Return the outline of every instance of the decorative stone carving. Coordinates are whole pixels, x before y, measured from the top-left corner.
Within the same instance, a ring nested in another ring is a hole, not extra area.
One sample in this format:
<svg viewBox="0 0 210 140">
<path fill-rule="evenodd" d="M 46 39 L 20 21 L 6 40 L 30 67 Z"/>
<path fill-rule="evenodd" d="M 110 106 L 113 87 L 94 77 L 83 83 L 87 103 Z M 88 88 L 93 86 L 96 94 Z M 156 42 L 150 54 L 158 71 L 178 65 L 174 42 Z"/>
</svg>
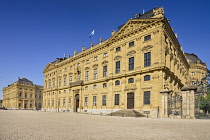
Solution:
<svg viewBox="0 0 210 140">
<path fill-rule="evenodd" d="M 123 57 L 121 56 L 117 56 L 115 57 L 114 58 L 115 62 L 116 61 L 121 59 Z"/>
<path fill-rule="evenodd" d="M 125 86 L 125 90 L 124 88 L 125 92 L 127 90 L 135 90 L 136 88 L 136 84 L 128 84 L 126 85 Z"/>
<path fill-rule="evenodd" d="M 104 66 L 108 65 L 108 61 L 103 61 L 102 64 Z"/>
<path fill-rule="evenodd" d="M 133 50 L 129 52 L 128 51 L 127 56 L 133 56 L 136 52 L 137 51 Z"/>
<path fill-rule="evenodd" d="M 152 48 L 154 47 L 151 45 L 146 45 L 148 46 L 144 46 L 142 49 L 142 51 L 148 51 Z"/>
<path fill-rule="evenodd" d="M 71 73 L 70 71 L 69 75 L 73 75 L 72 71 Z"/>
<path fill-rule="evenodd" d="M 95 70 L 98 66 L 98 64 L 95 64 L 92 66 Z"/>
<path fill-rule="evenodd" d="M 86 71 L 90 69 L 89 67 L 85 67 L 85 69 Z"/>
</svg>

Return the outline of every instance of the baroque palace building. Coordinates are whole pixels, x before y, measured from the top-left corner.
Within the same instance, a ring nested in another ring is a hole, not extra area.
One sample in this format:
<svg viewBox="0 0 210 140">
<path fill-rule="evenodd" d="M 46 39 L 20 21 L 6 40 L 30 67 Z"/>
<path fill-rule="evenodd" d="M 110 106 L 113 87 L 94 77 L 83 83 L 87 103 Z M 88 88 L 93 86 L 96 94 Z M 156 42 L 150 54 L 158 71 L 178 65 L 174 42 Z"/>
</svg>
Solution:
<svg viewBox="0 0 210 140">
<path fill-rule="evenodd" d="M 197 78 L 196 75 L 188 74 L 193 72 L 198 73 L 205 73 L 206 67 L 201 61 L 199 63 L 191 61 L 193 54 L 187 54 L 183 52 L 175 34 L 164 14 L 164 9 L 156 7 L 142 15 L 136 14 L 134 19 L 128 20 L 124 25 L 120 26 L 117 32 L 113 31 L 111 37 L 103 42 L 100 38 L 100 43 L 96 45 L 92 44 L 90 48 L 86 49 L 82 46 L 82 52 L 78 53 L 75 51 L 72 57 L 57 58 L 54 62 L 48 63 L 43 72 L 44 76 L 43 104 L 42 109 L 49 111 L 65 111 L 95 113 L 108 113 L 124 109 L 134 109 L 141 112 L 149 111 L 151 116 L 155 116 L 162 107 L 163 98 L 160 92 L 167 89 L 175 93 L 180 93 L 181 88 Z M 197 67 L 203 67 L 199 71 Z"/>
<path fill-rule="evenodd" d="M 43 86 L 33 84 L 33 82 L 25 78 L 20 79 L 19 77 L 18 81 L 15 82 L 10 85 L 6 86 L 8 87 L 3 88 L 3 107 L 10 109 L 36 109 L 38 110 L 42 108 L 42 96 Z"/>
</svg>

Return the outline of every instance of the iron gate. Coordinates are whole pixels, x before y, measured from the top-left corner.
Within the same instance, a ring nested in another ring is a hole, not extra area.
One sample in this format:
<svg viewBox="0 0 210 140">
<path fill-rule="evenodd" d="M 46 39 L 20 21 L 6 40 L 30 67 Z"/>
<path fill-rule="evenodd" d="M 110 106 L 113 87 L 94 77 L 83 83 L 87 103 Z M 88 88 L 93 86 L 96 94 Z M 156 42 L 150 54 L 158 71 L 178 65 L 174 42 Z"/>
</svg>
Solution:
<svg viewBox="0 0 210 140">
<path fill-rule="evenodd" d="M 168 99 L 168 115 L 174 115 L 181 116 L 182 114 L 182 96 L 178 94 L 178 92 L 175 93 L 170 95 Z"/>
</svg>

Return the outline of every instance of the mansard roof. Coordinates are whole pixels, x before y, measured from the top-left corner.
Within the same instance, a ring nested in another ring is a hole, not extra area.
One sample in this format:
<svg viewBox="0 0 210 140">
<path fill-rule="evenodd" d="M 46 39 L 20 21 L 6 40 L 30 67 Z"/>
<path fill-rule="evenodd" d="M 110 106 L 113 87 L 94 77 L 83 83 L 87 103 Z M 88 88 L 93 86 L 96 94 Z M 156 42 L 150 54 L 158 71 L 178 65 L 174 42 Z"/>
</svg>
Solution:
<svg viewBox="0 0 210 140">
<path fill-rule="evenodd" d="M 29 84 L 34 85 L 32 84 L 34 83 L 26 78 L 22 78 L 23 79 L 19 79 L 17 82 L 25 84 Z"/>
<path fill-rule="evenodd" d="M 186 58 L 188 62 L 188 63 L 192 63 L 201 64 L 205 65 L 206 64 L 202 62 L 198 57 L 198 56 L 193 53 L 192 54 L 186 53 L 185 54 Z"/>
</svg>

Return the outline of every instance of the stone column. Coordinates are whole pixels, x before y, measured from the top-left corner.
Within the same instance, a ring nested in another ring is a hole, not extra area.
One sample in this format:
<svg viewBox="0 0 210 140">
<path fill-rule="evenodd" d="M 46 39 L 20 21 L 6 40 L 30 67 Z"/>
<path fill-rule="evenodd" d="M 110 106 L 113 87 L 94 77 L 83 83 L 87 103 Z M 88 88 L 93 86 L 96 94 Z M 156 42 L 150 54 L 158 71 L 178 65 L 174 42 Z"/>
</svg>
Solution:
<svg viewBox="0 0 210 140">
<path fill-rule="evenodd" d="M 194 119 L 195 117 L 195 92 L 197 88 L 195 86 L 191 85 L 186 85 L 188 86 L 185 86 L 181 89 L 182 93 L 182 117 L 185 118 L 189 118 Z"/>
<path fill-rule="evenodd" d="M 25 100 L 23 100 L 23 110 L 24 108 Z"/>
<path fill-rule="evenodd" d="M 161 117 L 166 118 L 168 117 L 168 98 L 169 94 L 171 91 L 167 89 L 165 89 L 160 92 L 162 95 L 162 108 L 159 110 L 161 110 L 160 115 Z"/>
</svg>

